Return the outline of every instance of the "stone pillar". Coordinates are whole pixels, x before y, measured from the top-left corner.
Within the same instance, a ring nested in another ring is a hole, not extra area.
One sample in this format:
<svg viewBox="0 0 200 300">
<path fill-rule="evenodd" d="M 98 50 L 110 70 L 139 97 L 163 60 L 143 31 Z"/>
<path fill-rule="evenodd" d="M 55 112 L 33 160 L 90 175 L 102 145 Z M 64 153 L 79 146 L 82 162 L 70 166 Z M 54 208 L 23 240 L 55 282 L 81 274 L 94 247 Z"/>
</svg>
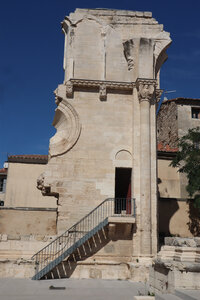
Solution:
<svg viewBox="0 0 200 300">
<path fill-rule="evenodd" d="M 150 107 L 152 103 L 154 103 L 153 99 L 155 94 L 155 80 L 138 79 L 137 82 L 138 98 L 140 102 L 140 151 L 141 155 L 140 157 L 141 161 L 140 166 L 140 219 L 140 254 L 148 256 L 152 254 L 152 231 L 151 208 L 151 155 L 152 157 L 151 148 L 151 126 Z"/>
</svg>

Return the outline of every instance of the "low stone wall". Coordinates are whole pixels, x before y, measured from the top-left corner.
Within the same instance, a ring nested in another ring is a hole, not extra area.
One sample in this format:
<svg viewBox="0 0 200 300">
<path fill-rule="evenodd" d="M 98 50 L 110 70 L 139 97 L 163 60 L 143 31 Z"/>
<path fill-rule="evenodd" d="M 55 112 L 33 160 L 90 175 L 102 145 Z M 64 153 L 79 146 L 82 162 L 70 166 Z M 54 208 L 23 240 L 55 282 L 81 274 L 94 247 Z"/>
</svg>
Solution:
<svg viewBox="0 0 200 300">
<path fill-rule="evenodd" d="M 33 259 L 31 259 L 33 255 L 53 240 L 55 236 L 35 235 L 36 236 L 30 235 L 11 235 L 1 234 L 0 237 L 0 277 L 30 278 L 34 275 L 35 271 L 35 263 Z"/>
<path fill-rule="evenodd" d="M 21 259 L 15 260 L 3 260 L 3 262 L 0 258 L 0 278 L 7 278 L 11 277 L 20 278 L 32 278 L 35 273 L 35 264 L 33 260 L 25 260 Z"/>
</svg>

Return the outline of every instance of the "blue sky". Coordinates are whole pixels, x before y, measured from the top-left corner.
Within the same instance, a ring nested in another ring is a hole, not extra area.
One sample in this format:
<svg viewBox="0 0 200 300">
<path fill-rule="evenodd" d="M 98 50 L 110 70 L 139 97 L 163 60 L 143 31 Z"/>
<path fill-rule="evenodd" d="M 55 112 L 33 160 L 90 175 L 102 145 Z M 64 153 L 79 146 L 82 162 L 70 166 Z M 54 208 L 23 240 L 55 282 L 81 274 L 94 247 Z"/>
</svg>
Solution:
<svg viewBox="0 0 200 300">
<path fill-rule="evenodd" d="M 12 0 L 8 1 L 1 1 L 0 20 L 0 96 L 0 126 L 1 130 L 0 149 L 0 168 L 9 154 L 48 154 L 49 139 L 56 131 L 51 125 L 55 108 L 53 92 L 58 84 L 62 83 L 64 74 L 62 67 L 63 59 L 64 37 L 61 31 L 61 23 L 66 15 L 75 10 L 76 7 L 83 8 L 111 8 L 144 11 L 152 11 L 153 17 L 157 19 L 171 35 L 173 42 L 168 51 L 169 58 L 162 68 L 161 73 L 161 88 L 168 90 L 176 90 L 176 93 L 168 94 L 168 98 L 177 97 L 185 97 L 200 98 L 200 19 L 199 15 L 200 5 L 200 0 L 177 0 L 159 1 L 155 0 L 126 1 L 96 1 L 38 0 Z"/>
</svg>

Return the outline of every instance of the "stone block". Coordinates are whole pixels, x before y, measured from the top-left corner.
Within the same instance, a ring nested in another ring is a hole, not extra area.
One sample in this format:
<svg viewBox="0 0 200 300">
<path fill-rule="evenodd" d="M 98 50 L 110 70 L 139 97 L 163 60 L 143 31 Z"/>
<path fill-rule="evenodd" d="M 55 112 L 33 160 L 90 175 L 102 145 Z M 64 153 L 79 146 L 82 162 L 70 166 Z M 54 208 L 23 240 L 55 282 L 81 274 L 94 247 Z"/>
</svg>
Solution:
<svg viewBox="0 0 200 300">
<path fill-rule="evenodd" d="M 153 17 L 152 16 L 152 12 L 144 12 L 144 17 L 149 18 Z"/>
</svg>

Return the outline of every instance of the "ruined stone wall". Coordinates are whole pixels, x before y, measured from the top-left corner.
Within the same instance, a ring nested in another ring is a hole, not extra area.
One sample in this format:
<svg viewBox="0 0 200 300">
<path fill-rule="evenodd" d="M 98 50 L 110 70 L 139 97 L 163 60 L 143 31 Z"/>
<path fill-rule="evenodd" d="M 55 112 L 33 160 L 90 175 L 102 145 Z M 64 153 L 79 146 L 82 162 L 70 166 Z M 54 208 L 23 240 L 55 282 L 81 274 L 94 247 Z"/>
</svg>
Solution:
<svg viewBox="0 0 200 300">
<path fill-rule="evenodd" d="M 45 165 L 41 164 L 21 163 L 17 163 L 11 162 L 13 163 L 9 163 L 8 170 L 6 189 L 5 201 L 4 205 L 7 207 L 22 207 L 55 208 L 57 207 L 56 199 L 49 197 L 43 197 L 41 193 L 37 188 L 37 179 L 43 171 L 44 173 Z"/>
<path fill-rule="evenodd" d="M 159 143 L 161 147 L 167 151 L 171 149 L 177 148 L 178 144 L 178 120 L 177 122 L 178 115 L 177 106 L 175 102 L 169 102 L 167 103 L 163 103 L 157 116 L 157 141 L 159 146 Z"/>
</svg>

